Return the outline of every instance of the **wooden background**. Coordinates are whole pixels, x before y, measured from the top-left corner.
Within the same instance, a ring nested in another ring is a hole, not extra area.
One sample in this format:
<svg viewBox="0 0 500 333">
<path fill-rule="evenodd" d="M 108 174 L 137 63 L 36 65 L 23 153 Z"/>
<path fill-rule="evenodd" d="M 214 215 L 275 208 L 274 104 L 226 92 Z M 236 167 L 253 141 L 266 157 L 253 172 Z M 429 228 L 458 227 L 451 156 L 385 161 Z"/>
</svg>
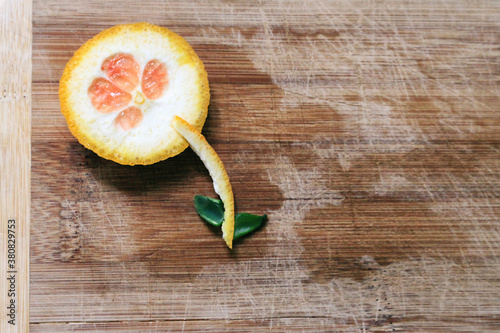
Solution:
<svg viewBox="0 0 500 333">
<path fill-rule="evenodd" d="M 346 1 L 139 1 L 135 0 L 105 1 L 33 0 L 32 165 L 30 332 L 161 332 L 165 331 L 246 332 L 391 332 L 395 331 L 450 332 L 500 331 L 500 1 Z M 113 24 L 146 21 L 167 27 L 185 37 L 207 66 L 212 97 L 204 133 L 224 161 L 233 185 L 237 211 L 269 215 L 269 222 L 252 236 L 237 242 L 232 252 L 225 247 L 219 230 L 210 228 L 197 216 L 192 203 L 194 194 L 214 195 L 210 177 L 198 158 L 191 151 L 149 167 L 124 167 L 103 159 L 79 145 L 71 135 L 60 112 L 57 91 L 64 64 L 87 39 Z"/>
</svg>

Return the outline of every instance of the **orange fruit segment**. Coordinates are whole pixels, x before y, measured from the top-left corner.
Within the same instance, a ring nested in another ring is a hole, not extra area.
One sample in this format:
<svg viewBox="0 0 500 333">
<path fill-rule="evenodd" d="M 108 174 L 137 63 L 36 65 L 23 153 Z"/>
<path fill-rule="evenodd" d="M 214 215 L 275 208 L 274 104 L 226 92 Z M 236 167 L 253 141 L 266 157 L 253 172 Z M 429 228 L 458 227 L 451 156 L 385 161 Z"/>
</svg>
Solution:
<svg viewBox="0 0 500 333">
<path fill-rule="evenodd" d="M 180 133 L 189 144 L 191 148 L 200 158 L 212 177 L 215 191 L 219 195 L 224 206 L 224 219 L 222 226 L 223 238 L 229 248 L 232 248 L 234 233 L 235 214 L 234 205 L 234 198 L 232 188 L 228 175 L 220 158 L 201 133 L 182 118 L 175 116 L 172 122 L 173 128 Z"/>
<path fill-rule="evenodd" d="M 143 116 L 141 110 L 136 107 L 132 106 L 131 106 L 120 112 L 118 116 L 115 118 L 115 122 L 117 122 L 121 127 L 125 131 L 130 129 L 134 127 L 142 120 Z"/>
<path fill-rule="evenodd" d="M 166 85 L 168 84 L 168 76 L 167 69 L 165 64 L 155 59 L 148 62 L 145 67 L 142 78 L 142 90 L 145 96 L 150 99 L 158 99 L 162 94 Z"/>
<path fill-rule="evenodd" d="M 79 142 L 102 157 L 126 165 L 149 165 L 176 155 L 188 148 L 188 143 L 170 125 L 174 116 L 180 116 L 192 125 L 197 131 L 201 131 L 206 118 L 210 96 L 207 73 L 202 62 L 188 43 L 181 37 L 166 28 L 146 23 L 133 23 L 113 27 L 103 31 L 80 47 L 66 65 L 60 81 L 59 92 L 61 110 L 67 121 L 69 129 Z"/>
<path fill-rule="evenodd" d="M 104 60 L 103 64 L 101 65 L 101 69 L 105 72 L 107 77 L 117 86 L 125 91 L 130 92 L 134 90 L 137 86 L 139 82 L 139 76 L 140 70 L 139 66 L 132 55 L 128 54 L 120 53 L 119 54 L 113 55 Z"/>
<path fill-rule="evenodd" d="M 102 78 L 96 78 L 89 87 L 88 91 L 88 95 L 90 99 L 92 104 L 96 110 L 102 113 L 107 113 L 119 110 L 129 104 L 132 98 L 130 94 L 122 90 L 111 82 L 106 79 Z"/>
</svg>

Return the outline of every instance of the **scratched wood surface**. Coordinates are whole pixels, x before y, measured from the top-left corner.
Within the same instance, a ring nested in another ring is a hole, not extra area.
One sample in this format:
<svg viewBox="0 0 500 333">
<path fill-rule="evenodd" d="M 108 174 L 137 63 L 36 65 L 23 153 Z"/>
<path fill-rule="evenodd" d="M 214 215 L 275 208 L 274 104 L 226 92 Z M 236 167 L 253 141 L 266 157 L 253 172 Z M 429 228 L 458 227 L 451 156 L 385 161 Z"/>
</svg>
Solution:
<svg viewBox="0 0 500 333">
<path fill-rule="evenodd" d="M 84 331 L 137 332 L 185 331 L 228 332 L 274 331 L 278 332 L 493 331 L 500 329 L 500 65 L 500 1 L 193 1 L 104 1 L 34 0 L 33 27 L 32 195 L 30 326 L 32 332 Z M 238 212 L 267 213 L 270 221 L 255 234 L 236 243 L 233 252 L 225 248 L 219 232 L 202 223 L 191 202 L 195 194 L 214 195 L 208 173 L 192 151 L 149 167 L 126 167 L 104 160 L 80 146 L 70 133 L 59 110 L 57 88 L 65 63 L 79 46 L 101 30 L 119 23 L 145 21 L 166 26 L 188 39 L 207 67 L 212 97 L 204 133 L 225 163 L 233 185 Z"/>
</svg>

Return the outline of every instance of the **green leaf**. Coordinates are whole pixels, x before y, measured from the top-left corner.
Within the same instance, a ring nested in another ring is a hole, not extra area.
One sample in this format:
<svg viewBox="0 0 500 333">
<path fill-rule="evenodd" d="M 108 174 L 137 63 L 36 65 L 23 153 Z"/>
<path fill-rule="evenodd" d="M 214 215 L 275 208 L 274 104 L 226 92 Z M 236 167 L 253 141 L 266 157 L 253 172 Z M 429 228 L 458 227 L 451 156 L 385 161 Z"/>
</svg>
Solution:
<svg viewBox="0 0 500 333">
<path fill-rule="evenodd" d="M 259 228 L 267 219 L 267 215 L 262 215 L 262 216 L 245 213 L 240 213 L 235 215 L 235 227 L 233 239 L 236 239 L 245 235 Z"/>
<path fill-rule="evenodd" d="M 194 198 L 195 207 L 199 215 L 207 222 L 215 226 L 221 226 L 224 219 L 224 207 L 221 200 L 200 195 L 196 195 Z M 262 216 L 245 213 L 240 213 L 235 215 L 235 223 L 233 239 L 237 239 L 258 229 L 267 219 L 267 215 L 262 215 Z"/>
<path fill-rule="evenodd" d="M 221 226 L 224 219 L 224 209 L 223 204 L 221 200 L 215 199 L 200 195 L 196 195 L 194 198 L 195 207 L 199 215 L 207 222 L 215 226 Z"/>
</svg>

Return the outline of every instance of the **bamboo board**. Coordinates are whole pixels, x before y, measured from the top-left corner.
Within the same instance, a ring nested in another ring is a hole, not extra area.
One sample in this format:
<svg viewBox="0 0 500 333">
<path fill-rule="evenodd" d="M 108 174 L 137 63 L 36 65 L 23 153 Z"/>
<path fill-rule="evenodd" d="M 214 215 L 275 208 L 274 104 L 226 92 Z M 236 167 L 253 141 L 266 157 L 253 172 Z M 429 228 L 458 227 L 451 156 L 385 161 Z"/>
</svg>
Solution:
<svg viewBox="0 0 500 333">
<path fill-rule="evenodd" d="M 27 332 L 29 321 L 29 236 L 30 220 L 31 114 L 31 48 L 32 44 L 31 19 L 32 1 L 2 1 L 0 15 L 1 24 L 0 29 L 0 107 L 1 111 L 0 138 L 0 271 L 0 332 Z"/>
<path fill-rule="evenodd" d="M 265 331 L 287 332 L 454 331 L 498 331 L 500 314 L 500 198 L 500 120 L 499 59 L 500 3 L 496 1 L 277 1 L 253 2 L 117 1 L 76 3 L 62 0 L 33 1 L 33 70 L 30 330 L 34 332 L 86 331 L 145 332 L 179 331 L 238 332 Z M 86 40 L 111 25 L 144 20 L 171 28 L 189 41 L 208 69 L 212 98 L 204 133 L 226 165 L 235 194 L 237 212 L 268 213 L 269 221 L 259 232 L 237 243 L 233 251 L 226 250 L 218 232 L 205 225 L 196 214 L 191 201 L 195 194 L 213 195 L 211 181 L 202 164 L 191 151 L 149 167 L 123 167 L 104 160 L 80 146 L 70 134 L 58 107 L 57 84 L 67 59 Z"/>
</svg>

